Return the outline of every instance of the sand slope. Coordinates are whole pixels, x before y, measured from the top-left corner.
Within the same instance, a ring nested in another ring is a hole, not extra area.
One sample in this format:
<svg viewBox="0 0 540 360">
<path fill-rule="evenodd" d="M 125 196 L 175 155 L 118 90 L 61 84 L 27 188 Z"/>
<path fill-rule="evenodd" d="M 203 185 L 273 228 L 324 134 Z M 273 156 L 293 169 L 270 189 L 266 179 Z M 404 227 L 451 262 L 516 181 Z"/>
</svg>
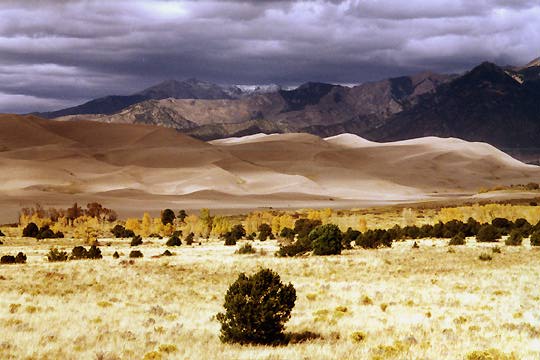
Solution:
<svg viewBox="0 0 540 360">
<path fill-rule="evenodd" d="M 167 206 L 179 207 L 246 208 L 265 206 L 293 207 L 322 206 L 349 206 L 369 203 L 418 200 L 433 196 L 447 196 L 453 194 L 474 194 L 480 187 L 540 181 L 540 168 L 523 164 L 487 144 L 466 142 L 458 139 L 424 138 L 392 143 L 374 143 L 349 134 L 323 139 L 309 134 L 263 134 L 204 143 L 167 128 L 139 125 L 109 124 L 94 122 L 65 122 L 49 121 L 30 116 L 0 115 L 0 206 L 0 220 L 14 217 L 19 206 L 39 202 L 45 205 L 64 205 L 76 201 L 84 202 L 95 199 L 121 211 L 138 213 Z"/>
</svg>

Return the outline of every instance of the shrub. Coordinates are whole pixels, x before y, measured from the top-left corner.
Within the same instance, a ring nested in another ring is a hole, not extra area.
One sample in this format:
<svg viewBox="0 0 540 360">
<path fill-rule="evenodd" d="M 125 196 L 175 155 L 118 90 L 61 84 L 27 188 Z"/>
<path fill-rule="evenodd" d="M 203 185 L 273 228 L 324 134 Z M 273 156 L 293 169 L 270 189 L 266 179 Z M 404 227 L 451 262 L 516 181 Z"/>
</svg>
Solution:
<svg viewBox="0 0 540 360">
<path fill-rule="evenodd" d="M 162 211 L 161 216 L 161 221 L 163 225 L 172 224 L 173 224 L 174 221 L 176 217 L 174 212 L 170 209 L 166 209 Z"/>
<path fill-rule="evenodd" d="M 322 225 L 322 222 L 319 220 L 301 219 L 295 220 L 294 231 L 298 236 L 298 239 L 307 239 L 308 236 L 311 231 L 318 226 Z"/>
<path fill-rule="evenodd" d="M 192 232 L 190 232 L 185 239 L 187 245 L 192 245 L 194 241 L 194 233 Z"/>
<path fill-rule="evenodd" d="M 509 236 L 505 241 L 505 245 L 510 246 L 517 246 L 521 245 L 523 240 L 523 236 L 521 232 L 518 230 L 512 230 Z"/>
<path fill-rule="evenodd" d="M 279 235 L 281 237 L 290 241 L 293 241 L 296 234 L 295 233 L 293 229 L 286 227 L 284 227 L 281 231 Z"/>
<path fill-rule="evenodd" d="M 165 250 L 163 254 L 161 255 L 164 256 L 173 256 L 173 252 L 172 254 L 169 250 Z"/>
<path fill-rule="evenodd" d="M 464 245 L 465 245 L 466 241 L 465 240 L 465 236 L 461 232 L 456 235 L 452 237 L 453 238 L 449 241 L 449 245 L 453 246 Z"/>
<path fill-rule="evenodd" d="M 48 225 L 47 225 L 40 228 L 37 235 L 35 236 L 37 240 L 38 239 L 49 239 L 56 238 L 56 234 L 50 229 Z"/>
<path fill-rule="evenodd" d="M 19 252 L 16 256 L 10 255 L 5 255 L 0 258 L 0 263 L 3 264 L 17 264 L 17 263 L 21 264 L 26 263 L 27 258 L 25 254 L 21 252 Z"/>
<path fill-rule="evenodd" d="M 138 250 L 134 250 L 130 252 L 129 257 L 132 258 L 142 258 L 143 256 L 142 252 Z"/>
<path fill-rule="evenodd" d="M 264 241 L 268 239 L 267 238 L 273 239 L 274 237 L 272 233 L 272 231 L 271 226 L 265 223 L 262 223 L 258 228 L 259 233 L 258 238 L 260 241 Z"/>
<path fill-rule="evenodd" d="M 319 226 L 311 231 L 308 238 L 312 243 L 313 251 L 315 255 L 335 255 L 341 253 L 342 245 L 342 240 L 343 236 L 338 226 L 332 224 L 328 224 Z"/>
<path fill-rule="evenodd" d="M 221 324 L 221 342 L 248 344 L 277 344 L 285 341 L 284 325 L 289 319 L 296 300 L 296 292 L 292 284 L 284 285 L 278 274 L 269 269 L 263 269 L 251 276 L 247 276 L 242 272 L 238 278 L 229 288 L 225 296 L 224 308 L 226 312 L 217 314 L 217 319 Z"/>
<path fill-rule="evenodd" d="M 133 237 L 131 241 L 130 246 L 138 246 L 143 244 L 142 237 L 139 235 L 137 235 Z"/>
<path fill-rule="evenodd" d="M 73 248 L 71 254 L 70 259 L 76 260 L 79 259 L 86 259 L 88 255 L 88 253 L 86 249 L 82 246 L 77 246 Z"/>
<path fill-rule="evenodd" d="M 166 244 L 168 246 L 181 246 L 182 244 L 182 243 L 181 239 L 177 236 L 172 235 L 167 241 Z"/>
<path fill-rule="evenodd" d="M 113 255 L 114 260 L 115 259 L 118 259 L 120 256 L 118 252 L 116 250 Z"/>
<path fill-rule="evenodd" d="M 492 256 L 489 254 L 484 252 L 479 255 L 479 260 L 484 261 L 490 261 L 492 260 Z"/>
<path fill-rule="evenodd" d="M 235 246 L 237 241 L 232 232 L 226 232 L 222 237 L 224 238 L 225 242 L 224 244 L 227 246 Z"/>
<path fill-rule="evenodd" d="M 540 231 L 536 231 L 532 233 L 530 237 L 530 242 L 531 246 L 540 246 Z"/>
<path fill-rule="evenodd" d="M 351 243 L 352 241 L 356 241 L 357 238 L 361 235 L 360 231 L 354 230 L 353 229 L 349 227 L 345 233 L 343 235 L 342 242 L 342 246 L 344 249 L 348 249 L 352 248 Z"/>
<path fill-rule="evenodd" d="M 103 257 L 101 253 L 101 251 L 96 245 L 92 245 L 88 251 L 87 254 L 87 258 L 90 259 L 100 259 Z"/>
<path fill-rule="evenodd" d="M 36 237 L 39 232 L 39 228 L 38 227 L 35 223 L 31 222 L 23 229 L 23 237 Z"/>
<path fill-rule="evenodd" d="M 16 255 L 15 259 L 15 263 L 26 263 L 27 257 L 24 253 L 20 252 Z"/>
<path fill-rule="evenodd" d="M 0 229 L 0 237 L 4 237 L 5 235 Z"/>
<path fill-rule="evenodd" d="M 233 236 L 238 240 L 246 236 L 246 232 L 244 228 L 241 224 L 236 224 L 238 225 L 233 226 L 231 230 L 232 236 Z"/>
<path fill-rule="evenodd" d="M 66 261 L 68 260 L 68 256 L 67 252 L 59 250 L 56 248 L 51 248 L 48 254 L 47 253 L 47 258 L 49 262 L 55 262 Z"/>
<path fill-rule="evenodd" d="M 312 250 L 311 243 L 307 240 L 303 240 L 297 239 L 294 244 L 280 246 L 280 247 L 276 255 L 282 257 L 290 257 L 294 256 L 301 255 Z"/>
<path fill-rule="evenodd" d="M 501 238 L 501 234 L 497 227 L 493 225 L 487 224 L 483 224 L 480 228 L 476 237 L 477 241 L 482 242 L 494 242 L 499 241 L 497 240 Z"/>
<path fill-rule="evenodd" d="M 379 229 L 374 230 L 369 230 L 359 236 L 356 241 L 356 245 L 360 246 L 367 249 L 375 249 L 381 247 L 391 247 L 392 245 L 393 239 L 398 238 L 400 233 L 397 229 L 393 229 L 390 231 Z"/>
<path fill-rule="evenodd" d="M 0 258 L 0 263 L 3 264 L 14 264 L 15 262 L 15 256 L 11 255 L 5 255 Z"/>
<path fill-rule="evenodd" d="M 163 238 L 160 234 L 156 233 L 153 233 L 151 234 L 147 237 L 161 239 Z"/>
<path fill-rule="evenodd" d="M 513 226 L 512 222 L 505 218 L 496 218 L 492 220 L 492 225 L 496 227 L 502 235 L 508 235 L 511 230 Z"/>
<path fill-rule="evenodd" d="M 116 225 L 115 225 L 111 231 L 115 238 L 125 238 L 134 237 L 135 235 L 135 233 L 131 230 L 125 228 L 124 226 L 118 224 Z"/>
<path fill-rule="evenodd" d="M 256 251 L 252 246 L 250 243 L 247 243 L 242 246 L 235 252 L 238 254 L 252 254 L 256 252 Z"/>
</svg>

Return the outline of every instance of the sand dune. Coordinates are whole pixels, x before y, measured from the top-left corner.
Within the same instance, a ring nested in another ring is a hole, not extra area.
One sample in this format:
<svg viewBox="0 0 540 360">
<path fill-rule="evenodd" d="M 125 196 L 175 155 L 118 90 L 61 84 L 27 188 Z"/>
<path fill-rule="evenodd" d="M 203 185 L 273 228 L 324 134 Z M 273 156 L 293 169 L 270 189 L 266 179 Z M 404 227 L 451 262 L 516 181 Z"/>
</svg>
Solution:
<svg viewBox="0 0 540 360">
<path fill-rule="evenodd" d="M 325 139 L 306 134 L 262 134 L 205 143 L 169 129 L 140 125 L 107 124 L 95 122 L 65 122 L 49 121 L 30 116 L 0 115 L 0 203 L 3 207 L 0 220 L 12 221 L 19 207 L 37 202 L 47 205 L 65 205 L 75 201 L 98 200 L 125 213 L 171 207 L 206 207 L 228 209 L 273 206 L 283 207 L 344 206 L 418 200 L 457 194 L 474 195 L 480 187 L 540 181 L 540 168 L 523 164 L 491 146 L 483 143 L 471 143 L 457 139 L 425 138 L 389 143 L 373 143 L 348 133 Z M 9 219 L 3 217 L 7 209 L 14 211 Z"/>
</svg>

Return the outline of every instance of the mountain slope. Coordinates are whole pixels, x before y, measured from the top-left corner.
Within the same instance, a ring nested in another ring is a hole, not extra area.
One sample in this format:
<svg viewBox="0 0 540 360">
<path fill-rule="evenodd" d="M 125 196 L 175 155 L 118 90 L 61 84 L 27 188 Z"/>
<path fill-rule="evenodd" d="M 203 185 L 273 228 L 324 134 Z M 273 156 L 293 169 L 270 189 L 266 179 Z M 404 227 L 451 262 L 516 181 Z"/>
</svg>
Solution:
<svg viewBox="0 0 540 360">
<path fill-rule="evenodd" d="M 468 140 L 482 140 L 501 148 L 521 148 L 536 147 L 540 136 L 540 87 L 538 82 L 530 81 L 522 82 L 518 81 L 505 71 L 492 63 L 483 63 L 466 74 L 445 85 L 440 86 L 436 92 L 422 96 L 416 105 L 392 116 L 389 121 L 377 128 L 364 133 L 368 138 L 380 141 L 388 141 L 427 136 L 458 137 Z"/>
</svg>

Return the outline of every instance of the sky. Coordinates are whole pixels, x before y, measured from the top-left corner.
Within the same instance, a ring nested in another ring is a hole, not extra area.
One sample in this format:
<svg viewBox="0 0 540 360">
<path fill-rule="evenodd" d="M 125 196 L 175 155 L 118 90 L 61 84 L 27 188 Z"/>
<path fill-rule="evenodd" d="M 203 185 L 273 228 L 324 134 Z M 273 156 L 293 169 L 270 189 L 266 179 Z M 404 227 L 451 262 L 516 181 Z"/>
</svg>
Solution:
<svg viewBox="0 0 540 360">
<path fill-rule="evenodd" d="M 486 60 L 502 65 L 522 65 L 540 55 L 540 2 L 536 0 L 334 0 L 294 1 L 289 0 L 153 1 L 131 0 L 100 1 L 96 0 L 1 0 L 0 8 L 0 112 L 20 113 L 52 110 L 79 104 L 93 98 L 114 94 L 130 94 L 164 80 L 194 78 L 224 84 L 271 84 L 293 85 L 311 81 L 350 84 L 376 80 L 428 70 L 447 73 L 463 72 Z"/>
</svg>

